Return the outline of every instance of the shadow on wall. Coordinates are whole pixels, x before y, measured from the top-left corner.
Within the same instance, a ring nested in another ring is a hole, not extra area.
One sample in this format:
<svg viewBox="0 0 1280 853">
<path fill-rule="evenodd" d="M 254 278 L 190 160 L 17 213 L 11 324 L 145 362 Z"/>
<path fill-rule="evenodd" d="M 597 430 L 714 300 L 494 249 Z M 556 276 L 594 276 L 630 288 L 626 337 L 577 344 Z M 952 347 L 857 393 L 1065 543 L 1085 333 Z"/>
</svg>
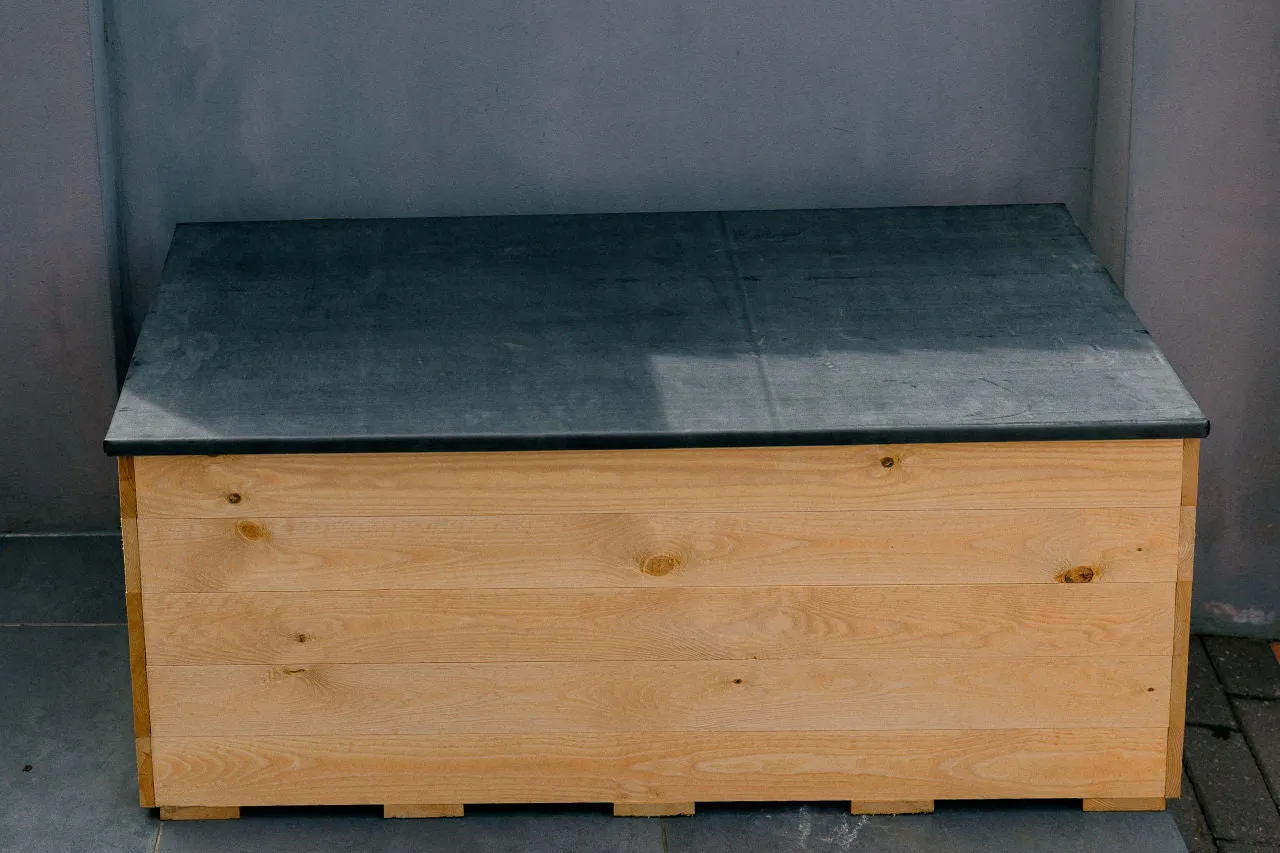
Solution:
<svg viewBox="0 0 1280 853">
<path fill-rule="evenodd" d="M 170 0 L 117 0 L 111 3 L 110 42 L 131 335 L 151 297 L 174 221 L 213 220 L 1036 202 L 1067 202 L 1079 218 L 1088 210 L 1097 60 L 1097 0 L 915 0 L 905 3 L 772 2 L 768 0 L 602 4 L 581 0 L 483 0 L 460 4 L 362 4 L 349 0 L 269 5 L 245 0 L 193 5 Z"/>
</svg>

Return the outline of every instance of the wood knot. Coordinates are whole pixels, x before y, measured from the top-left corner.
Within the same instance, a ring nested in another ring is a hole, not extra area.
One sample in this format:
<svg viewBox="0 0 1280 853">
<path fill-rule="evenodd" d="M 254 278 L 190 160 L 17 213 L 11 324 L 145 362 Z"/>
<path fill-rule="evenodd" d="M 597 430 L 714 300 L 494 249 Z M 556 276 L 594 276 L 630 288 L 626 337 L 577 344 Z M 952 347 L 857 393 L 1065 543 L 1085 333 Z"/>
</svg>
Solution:
<svg viewBox="0 0 1280 853">
<path fill-rule="evenodd" d="M 233 492 L 228 494 L 226 498 L 227 502 L 231 504 L 238 504 L 241 502 L 242 498 L 241 494 L 237 492 Z"/>
<path fill-rule="evenodd" d="M 881 466 L 887 469 L 891 469 L 897 464 L 897 460 L 891 456 L 885 456 L 880 461 Z"/>
<path fill-rule="evenodd" d="M 240 536 L 249 541 L 261 541 L 269 538 L 268 531 L 260 524 L 256 522 L 247 520 L 243 520 L 236 523 L 236 530 Z"/>
<path fill-rule="evenodd" d="M 306 672 L 306 667 L 295 667 L 293 668 L 286 668 L 282 671 L 286 674 L 291 675 L 301 674 Z"/>
<path fill-rule="evenodd" d="M 739 685 L 743 683 L 743 679 L 741 678 L 736 678 L 732 680 L 735 685 Z"/>
<path fill-rule="evenodd" d="M 305 643 L 312 639 L 310 635 L 303 633 L 299 633 L 295 635 L 295 640 L 299 643 Z"/>
<path fill-rule="evenodd" d="M 644 574 L 656 577 L 665 576 L 678 569 L 683 565 L 678 557 L 664 554 L 651 556 L 643 560 L 640 569 Z"/>
<path fill-rule="evenodd" d="M 1076 584 L 1092 582 L 1097 575 L 1097 571 L 1093 568 L 1089 566 L 1077 566 L 1065 570 L 1061 572 L 1056 576 L 1056 580 L 1061 583 Z"/>
</svg>

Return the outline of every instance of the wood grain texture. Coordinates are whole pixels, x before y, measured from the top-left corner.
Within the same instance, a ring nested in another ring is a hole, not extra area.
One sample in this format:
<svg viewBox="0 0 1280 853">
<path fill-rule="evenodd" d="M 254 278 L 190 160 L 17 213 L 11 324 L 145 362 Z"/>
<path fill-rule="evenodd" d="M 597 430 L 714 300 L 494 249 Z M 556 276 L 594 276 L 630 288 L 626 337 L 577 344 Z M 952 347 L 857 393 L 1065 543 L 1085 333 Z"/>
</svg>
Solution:
<svg viewBox="0 0 1280 853">
<path fill-rule="evenodd" d="M 132 694 L 133 722 L 136 752 L 140 806 L 149 808 L 155 805 L 151 752 L 149 747 L 151 730 L 143 608 L 134 462 L 130 457 L 119 457 L 117 462 L 126 599 L 126 612 Z"/>
<path fill-rule="evenodd" d="M 1181 516 L 1179 530 L 1177 566 L 1177 580 L 1189 582 L 1193 580 L 1194 572 L 1194 561 L 1196 538 L 1196 528 L 1197 506 L 1186 506 L 1181 508 Z"/>
<path fill-rule="evenodd" d="M 1166 755 L 1166 796 L 1171 797 L 1181 796 L 1182 758 L 1185 728 L 1192 585 L 1190 581 L 1179 581 L 1175 586 L 1173 609 L 1174 613 L 1174 637 L 1170 684 L 1169 727 Z"/>
<path fill-rule="evenodd" d="M 613 816 L 618 817 L 652 817 L 693 816 L 696 811 L 696 803 L 692 802 L 672 803 L 622 803 L 613 803 Z"/>
<path fill-rule="evenodd" d="M 240 815 L 240 808 L 236 806 L 160 806 L 160 820 L 173 821 L 202 820 L 215 820 L 238 819 Z"/>
<path fill-rule="evenodd" d="M 151 737 L 136 737 L 135 742 L 135 750 L 138 780 L 139 804 L 145 808 L 154 808 L 156 805 L 154 793 L 154 778 L 151 741 Z"/>
<path fill-rule="evenodd" d="M 1181 491 L 1181 502 L 1183 506 L 1197 506 L 1197 501 L 1199 474 L 1200 439 L 1184 439 L 1183 444 L 1183 475 Z"/>
<path fill-rule="evenodd" d="M 117 461 L 120 514 L 122 525 L 123 555 L 125 576 L 125 591 L 137 593 L 141 591 L 141 572 L 137 516 L 136 486 L 134 476 L 134 460 L 129 457 L 119 457 Z"/>
<path fill-rule="evenodd" d="M 624 590 L 459 590 L 280 593 L 164 593 L 146 596 L 148 656 L 153 665 L 376 663 L 651 660 L 846 659 L 868 656 L 1019 656 L 1170 655 L 1174 633 L 1171 584 L 801 587 Z"/>
<path fill-rule="evenodd" d="M 1051 583 L 1061 571 L 1090 566 L 1095 583 L 1174 581 L 1179 556 L 1179 508 L 779 513 L 595 514 L 370 518 L 224 519 L 144 519 L 139 525 L 148 592 L 469 588 L 531 588 L 895 584 Z"/>
<path fill-rule="evenodd" d="M 1084 811 L 1089 812 L 1158 811 L 1164 811 L 1166 807 L 1166 799 L 1162 797 L 1138 797 L 1134 798 L 1083 798 L 1082 806 Z"/>
<path fill-rule="evenodd" d="M 386 802 L 638 802 L 830 800 L 908 800 L 976 798 L 1159 797 L 1164 791 L 1165 727 L 1146 729 L 816 733 L 652 733 L 626 734 L 205 738 L 154 738 L 157 794 L 162 803 L 199 802 L 216 805 L 379 804 Z"/>
<path fill-rule="evenodd" d="M 464 817 L 466 807 L 462 804 L 383 804 L 383 817 L 389 819 L 457 818 Z"/>
<path fill-rule="evenodd" d="M 850 814 L 861 815 L 891 815 L 914 814 L 926 814 L 935 812 L 935 804 L 933 800 L 925 800 L 907 801 L 851 801 L 850 806 Z"/>
<path fill-rule="evenodd" d="M 330 454 L 139 457 L 136 466 L 140 517 L 266 517 L 530 514 L 585 512 L 702 512 L 1073 507 L 1178 506 L 1182 491 L 1182 441 L 1146 441 L 964 443 L 817 447 L 409 454 Z"/>
<path fill-rule="evenodd" d="M 845 661 L 636 661 L 593 663 L 412 664 L 156 667 L 151 670 L 154 732 L 164 736 L 320 735 L 686 731 L 820 731 L 910 729 L 1145 727 L 1167 725 L 1169 710 L 1169 659 L 1153 657 L 1084 658 L 888 659 Z"/>
</svg>

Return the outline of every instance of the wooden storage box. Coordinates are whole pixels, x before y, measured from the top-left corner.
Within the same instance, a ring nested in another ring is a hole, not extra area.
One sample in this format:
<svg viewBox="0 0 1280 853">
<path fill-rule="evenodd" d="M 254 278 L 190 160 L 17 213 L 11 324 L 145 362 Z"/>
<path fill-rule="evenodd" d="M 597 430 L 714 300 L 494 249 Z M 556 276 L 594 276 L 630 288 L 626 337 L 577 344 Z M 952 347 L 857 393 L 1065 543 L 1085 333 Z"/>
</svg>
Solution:
<svg viewBox="0 0 1280 853">
<path fill-rule="evenodd" d="M 1114 346 L 1088 381 L 1133 382 L 1109 403 L 1140 407 L 1127 421 L 1100 409 L 1013 427 L 979 408 L 939 423 L 784 429 L 786 382 L 773 381 L 767 430 L 678 431 L 604 438 L 588 429 L 531 440 L 529 430 L 470 438 L 452 428 L 410 436 L 370 415 L 378 392 L 403 395 L 404 375 L 363 374 L 373 393 L 339 378 L 327 399 L 336 427 L 289 393 L 310 381 L 301 360 L 318 339 L 311 322 L 360 323 L 333 310 L 361 280 L 348 267 L 382 269 L 379 255 L 319 240 L 300 223 L 290 244 L 264 226 L 181 231 L 107 444 L 119 458 L 141 799 L 168 817 L 229 817 L 244 805 L 383 804 L 389 816 L 462 815 L 464 803 L 613 802 L 616 814 L 691 814 L 697 801 L 849 800 L 859 812 L 929 811 L 936 798 L 1082 798 L 1091 809 L 1156 809 L 1179 790 L 1198 447 L 1204 421 L 1130 315 L 1114 310 L 1135 335 L 1118 346 L 1105 324 L 1071 322 L 1079 338 Z M 289 356 L 255 368 L 236 321 L 278 310 L 301 300 L 254 340 Z M 499 239 L 552 256 L 547 220 L 496 220 Z M 372 228 L 389 279 L 405 275 L 405 246 L 374 226 L 349 223 L 339 236 Z M 1026 380 L 1020 403 L 1032 415 L 1060 376 Z M 1066 239 L 1015 248 L 1052 261 L 1065 243 L 1088 259 L 1069 228 Z M 341 275 L 318 293 L 310 257 L 326 253 Z M 417 223 L 438 256 L 456 222 Z M 809 366 L 831 390 L 834 355 L 818 346 Z M 405 313 L 404 292 L 383 284 L 368 301 Z M 217 395 L 238 401 L 239 433 L 217 421 Z M 846 212 L 827 229 L 835 240 L 875 213 Z M 336 326 L 330 336 L 358 364 L 364 351 Z M 390 332 L 391 360 L 422 356 Z M 675 219 L 644 217 L 650 242 Z M 939 377 L 939 401 L 966 379 Z M 769 255 L 742 253 L 733 276 Z M 280 265 L 299 273 L 243 282 Z M 954 241 L 972 267 L 988 256 Z M 503 375 L 490 366 L 475 374 L 481 385 Z M 574 266 L 597 272 L 602 265 L 589 253 Z M 865 256 L 844 248 L 827 267 Z M 987 357 L 966 343 L 960 362 Z M 189 340 L 209 354 L 191 365 Z M 409 278 L 421 294 L 440 281 Z M 844 365 L 850 394 L 861 378 Z M 1049 311 L 1077 310 L 1049 297 Z"/>
</svg>

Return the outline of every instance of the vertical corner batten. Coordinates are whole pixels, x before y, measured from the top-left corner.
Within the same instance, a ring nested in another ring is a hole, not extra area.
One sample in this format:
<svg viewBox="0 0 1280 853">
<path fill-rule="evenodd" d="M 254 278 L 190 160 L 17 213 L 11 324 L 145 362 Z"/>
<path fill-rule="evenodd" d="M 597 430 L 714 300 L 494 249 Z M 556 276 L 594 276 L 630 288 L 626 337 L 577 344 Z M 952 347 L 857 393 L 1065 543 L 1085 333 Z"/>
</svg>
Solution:
<svg viewBox="0 0 1280 853">
<path fill-rule="evenodd" d="M 119 482 L 120 508 L 129 646 L 130 669 L 133 694 L 134 728 L 140 804 L 144 807 L 156 807 L 152 758 L 150 713 L 148 692 L 141 587 L 141 572 L 138 534 L 136 484 L 134 473 L 134 460 L 130 457 L 119 457 L 117 461 Z"/>
<path fill-rule="evenodd" d="M 1182 763 L 1186 707 L 1186 695 L 1194 555 L 1200 439 L 1188 439 L 1183 442 L 1182 465 L 1181 513 L 1179 535 L 1177 578 L 1174 591 L 1174 627 L 1171 677 L 1169 730 L 1166 755 L 1166 797 L 1178 797 L 1181 793 Z"/>
</svg>

